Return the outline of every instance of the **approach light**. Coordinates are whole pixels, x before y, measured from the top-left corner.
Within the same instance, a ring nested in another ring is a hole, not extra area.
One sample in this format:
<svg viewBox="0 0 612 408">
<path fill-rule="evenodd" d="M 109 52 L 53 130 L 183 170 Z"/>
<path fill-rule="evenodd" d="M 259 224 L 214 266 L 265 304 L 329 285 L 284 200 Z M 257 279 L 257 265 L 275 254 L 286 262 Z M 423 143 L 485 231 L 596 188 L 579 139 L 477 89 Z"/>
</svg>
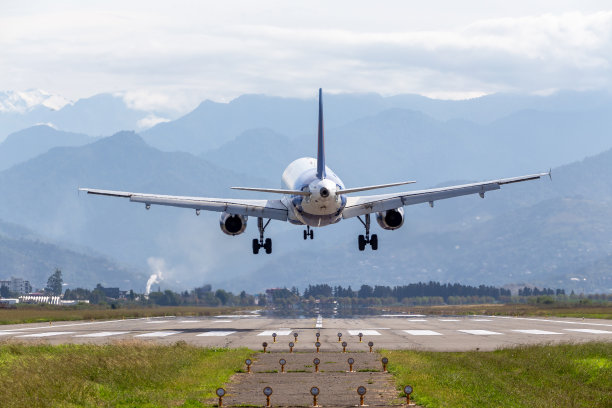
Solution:
<svg viewBox="0 0 612 408">
<path fill-rule="evenodd" d="M 362 386 L 360 386 L 357 388 L 357 392 L 360 397 L 360 406 L 364 406 L 364 397 L 367 391 L 366 387 Z"/>
<path fill-rule="evenodd" d="M 281 366 L 281 373 L 282 373 L 286 372 L 284 371 L 284 367 L 286 363 L 286 360 L 281 358 L 279 361 L 279 363 Z"/>
<path fill-rule="evenodd" d="M 313 361 L 313 363 L 315 366 L 315 372 L 319 372 L 319 368 L 318 367 L 320 363 L 320 359 L 319 358 L 315 358 Z"/>
<path fill-rule="evenodd" d="M 222 407 L 223 405 L 222 399 L 226 392 L 223 388 L 218 388 L 216 391 L 216 393 L 219 398 L 218 407 Z"/>
<path fill-rule="evenodd" d="M 404 392 L 406 396 L 407 401 L 407 405 L 414 405 L 410 403 L 410 396 L 413 391 L 413 390 L 412 386 L 408 385 L 407 384 L 404 388 Z"/>
<path fill-rule="evenodd" d="M 315 344 L 316 350 L 316 351 L 318 354 L 321 344 L 318 340 Z"/>
<path fill-rule="evenodd" d="M 251 359 L 247 359 L 246 358 L 245 363 L 247 367 L 247 373 L 251 373 L 250 368 L 250 367 L 252 363 Z"/>
<path fill-rule="evenodd" d="M 348 358 L 347 363 L 348 361 L 349 367 L 349 372 L 353 372 L 353 366 L 354 362 L 355 362 L 353 358 Z"/>
<path fill-rule="evenodd" d="M 368 343 L 370 354 L 372 351 L 372 347 L 373 349 L 374 343 L 371 341 L 369 341 Z"/>
<path fill-rule="evenodd" d="M 264 342 L 262 343 L 263 349 L 264 354 L 266 351 L 266 347 L 267 349 L 268 343 L 266 342 Z"/>
<path fill-rule="evenodd" d="M 388 358 L 384 357 L 383 357 L 381 361 L 383 366 L 383 372 L 387 372 L 387 370 Z"/>
<path fill-rule="evenodd" d="M 342 343 L 343 351 L 341 352 L 345 353 L 346 352 L 347 342 L 345 341 L 343 342 Z"/>
<path fill-rule="evenodd" d="M 318 406 L 317 401 L 317 396 L 319 395 L 320 391 L 318 387 L 312 387 L 310 390 L 310 392 L 313 397 L 313 407 L 317 407 Z"/>
<path fill-rule="evenodd" d="M 263 389 L 263 392 L 266 397 L 266 407 L 270 407 L 270 396 L 271 396 L 273 392 L 272 388 L 268 386 Z"/>
<path fill-rule="evenodd" d="M 291 342 L 289 344 L 290 353 L 294 352 L 293 351 L 294 344 L 295 343 Z"/>
</svg>

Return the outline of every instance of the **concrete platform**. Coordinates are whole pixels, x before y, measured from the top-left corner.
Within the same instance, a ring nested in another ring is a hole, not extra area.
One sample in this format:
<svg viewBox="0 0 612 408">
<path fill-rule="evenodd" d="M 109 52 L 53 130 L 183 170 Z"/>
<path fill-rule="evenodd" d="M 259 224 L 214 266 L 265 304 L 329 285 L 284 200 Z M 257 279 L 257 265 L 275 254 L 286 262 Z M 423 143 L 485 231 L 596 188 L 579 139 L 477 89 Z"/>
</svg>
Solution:
<svg viewBox="0 0 612 408">
<path fill-rule="evenodd" d="M 348 351 L 368 351 L 367 341 L 373 341 L 375 349 L 408 349 L 441 351 L 488 350 L 527 344 L 570 342 L 612 341 L 612 320 L 557 318 L 525 318 L 482 316 L 460 317 L 422 316 L 408 315 L 347 318 L 274 318 L 250 314 L 211 317 L 176 317 L 133 319 L 107 321 L 28 324 L 0 326 L 0 341 L 11 340 L 26 342 L 46 342 L 51 344 L 74 343 L 105 343 L 129 339 L 167 343 L 182 341 L 201 346 L 244 347 L 261 350 L 262 341 L 268 342 L 270 351 L 289 351 L 288 342 L 294 341 L 293 332 L 298 333 L 298 341 L 295 345 L 294 351 L 314 351 L 315 333 L 320 332 L 321 351 L 341 351 L 342 347 L 336 334 L 342 332 L 342 340 L 348 342 Z M 274 331 L 278 334 L 275 344 L 271 335 Z M 364 335 L 360 344 L 358 335 L 361 331 Z"/>
</svg>

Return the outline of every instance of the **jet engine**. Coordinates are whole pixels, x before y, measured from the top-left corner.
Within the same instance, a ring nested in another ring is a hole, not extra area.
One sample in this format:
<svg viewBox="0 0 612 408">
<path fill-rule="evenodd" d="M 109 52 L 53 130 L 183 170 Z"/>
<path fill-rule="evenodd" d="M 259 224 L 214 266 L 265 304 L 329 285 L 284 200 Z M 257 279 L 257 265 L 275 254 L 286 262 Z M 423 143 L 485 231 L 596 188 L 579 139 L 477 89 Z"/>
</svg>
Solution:
<svg viewBox="0 0 612 408">
<path fill-rule="evenodd" d="M 247 221 L 248 217 L 240 215 L 232 214 L 226 212 L 222 212 L 220 219 L 220 228 L 225 234 L 233 236 L 241 234 L 245 231 L 247 225 Z"/>
<path fill-rule="evenodd" d="M 377 221 L 381 228 L 388 230 L 394 230 L 398 229 L 403 225 L 404 221 L 404 211 L 402 207 L 390 210 L 382 212 L 377 213 Z"/>
</svg>

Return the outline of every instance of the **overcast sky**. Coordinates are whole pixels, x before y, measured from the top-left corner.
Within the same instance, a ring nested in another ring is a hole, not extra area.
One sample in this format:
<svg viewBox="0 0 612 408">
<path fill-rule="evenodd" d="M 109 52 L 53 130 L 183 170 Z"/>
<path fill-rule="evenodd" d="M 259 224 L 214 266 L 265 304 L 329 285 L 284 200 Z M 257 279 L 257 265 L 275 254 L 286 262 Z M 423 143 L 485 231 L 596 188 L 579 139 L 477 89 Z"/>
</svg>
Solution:
<svg viewBox="0 0 612 408">
<path fill-rule="evenodd" d="M 330 92 L 375 92 L 385 95 L 416 93 L 439 98 L 465 98 L 496 92 L 550 93 L 557 89 L 612 89 L 612 2 L 590 0 L 510 1 L 480 0 L 378 1 L 150 1 L 0 1 L 0 90 L 44 89 L 73 100 L 105 92 L 121 92 L 136 106 L 147 108 L 172 107 L 180 111 L 190 109 L 203 99 L 226 101 L 245 93 L 261 93 L 270 95 L 314 97 L 319 86 Z"/>
</svg>

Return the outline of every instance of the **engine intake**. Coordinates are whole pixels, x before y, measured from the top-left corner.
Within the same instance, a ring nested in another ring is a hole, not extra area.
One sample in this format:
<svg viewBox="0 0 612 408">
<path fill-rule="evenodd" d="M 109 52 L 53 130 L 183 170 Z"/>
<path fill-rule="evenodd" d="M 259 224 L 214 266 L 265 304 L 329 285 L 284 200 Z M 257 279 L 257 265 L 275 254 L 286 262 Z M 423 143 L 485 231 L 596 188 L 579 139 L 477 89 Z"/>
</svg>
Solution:
<svg viewBox="0 0 612 408">
<path fill-rule="evenodd" d="M 233 236 L 241 234 L 246 230 L 247 222 L 248 217 L 246 216 L 231 214 L 223 212 L 220 218 L 220 228 L 225 234 Z"/>
<path fill-rule="evenodd" d="M 388 230 L 394 230 L 398 229 L 403 225 L 404 221 L 404 211 L 402 207 L 395 209 L 377 213 L 377 221 L 381 228 Z"/>
</svg>

